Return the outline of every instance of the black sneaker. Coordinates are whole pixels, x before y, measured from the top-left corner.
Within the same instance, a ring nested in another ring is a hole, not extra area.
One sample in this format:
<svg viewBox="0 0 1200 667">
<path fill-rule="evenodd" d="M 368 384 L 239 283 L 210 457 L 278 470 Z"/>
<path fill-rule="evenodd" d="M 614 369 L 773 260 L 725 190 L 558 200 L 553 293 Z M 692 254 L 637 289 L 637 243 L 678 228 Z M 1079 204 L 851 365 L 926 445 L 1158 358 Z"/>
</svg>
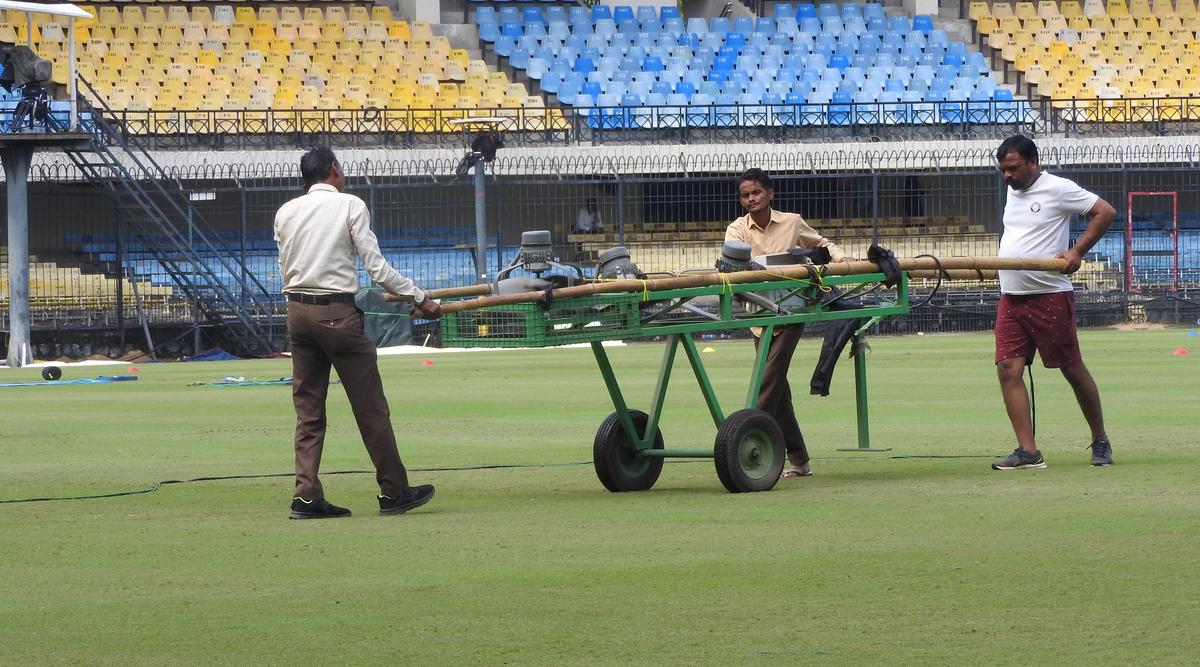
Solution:
<svg viewBox="0 0 1200 667">
<path fill-rule="evenodd" d="M 1031 469 L 1043 469 L 1047 467 L 1044 459 L 1040 451 L 1030 454 L 1018 447 L 1003 461 L 997 462 L 992 464 L 992 470 Z"/>
<path fill-rule="evenodd" d="M 1107 438 L 1101 438 L 1093 441 L 1088 447 L 1092 449 L 1091 466 L 1105 466 L 1113 464 L 1112 455 L 1112 447 Z"/>
<path fill-rule="evenodd" d="M 323 498 L 312 501 L 307 501 L 300 497 L 293 497 L 289 519 L 318 519 L 347 517 L 351 515 L 351 510 L 335 506 L 329 503 Z"/>
<path fill-rule="evenodd" d="M 435 490 L 434 485 L 422 485 L 407 488 L 399 497 L 394 498 L 384 495 L 378 495 L 379 513 L 385 515 L 401 514 L 426 504 L 434 496 Z"/>
</svg>

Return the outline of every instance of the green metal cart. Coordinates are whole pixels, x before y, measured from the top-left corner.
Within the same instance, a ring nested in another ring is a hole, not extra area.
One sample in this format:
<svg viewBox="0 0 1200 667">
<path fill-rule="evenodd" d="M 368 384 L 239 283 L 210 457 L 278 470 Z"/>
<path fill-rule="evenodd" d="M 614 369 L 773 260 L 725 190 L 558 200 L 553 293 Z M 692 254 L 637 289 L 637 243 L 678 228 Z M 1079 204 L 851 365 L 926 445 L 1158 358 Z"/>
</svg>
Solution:
<svg viewBox="0 0 1200 667">
<path fill-rule="evenodd" d="M 599 426 L 592 449 L 596 475 L 610 492 L 649 490 L 658 479 L 665 458 L 713 458 L 720 482 L 732 493 L 771 490 L 782 473 L 786 454 L 779 426 L 771 416 L 755 409 L 770 343 L 759 345 L 743 408 L 728 414 L 720 406 L 692 335 L 761 326 L 763 341 L 771 341 L 774 330 L 780 326 L 852 318 L 868 318 L 852 338 L 851 349 L 854 358 L 859 451 L 870 451 L 864 332 L 882 318 L 909 312 L 908 276 L 903 272 L 894 292 L 878 290 L 886 276 L 877 273 L 826 277 L 822 280 L 791 279 L 638 292 L 622 292 L 554 300 L 548 309 L 539 303 L 521 303 L 448 313 L 442 319 L 442 344 L 466 347 L 536 347 L 589 342 L 615 409 Z M 682 346 L 718 433 L 711 449 L 666 449 L 658 427 L 677 350 Z M 661 337 L 667 342 L 654 392 L 646 411 L 629 408 L 601 341 Z M 874 296 L 871 304 L 846 308 L 846 302 L 871 292 Z M 829 288 L 838 288 L 840 295 L 829 299 Z"/>
</svg>

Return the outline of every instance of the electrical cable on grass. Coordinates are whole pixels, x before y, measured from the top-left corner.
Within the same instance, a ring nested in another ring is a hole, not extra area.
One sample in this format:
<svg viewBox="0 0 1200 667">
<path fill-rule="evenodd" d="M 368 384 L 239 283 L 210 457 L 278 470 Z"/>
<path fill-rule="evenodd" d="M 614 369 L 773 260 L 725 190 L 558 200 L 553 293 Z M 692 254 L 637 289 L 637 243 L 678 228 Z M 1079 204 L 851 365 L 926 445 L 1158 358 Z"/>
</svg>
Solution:
<svg viewBox="0 0 1200 667">
<path fill-rule="evenodd" d="M 272 478 L 294 476 L 294 472 L 254 474 L 209 476 L 186 479 L 162 480 L 146 488 L 101 494 L 12 499 L 0 499 L 0 504 L 13 504 L 54 501 L 103 499 L 152 493 L 164 486 L 197 482 Z M 414 472 L 449 472 L 504 469 L 540 469 L 573 467 L 592 465 L 591 461 L 551 464 L 490 464 L 474 466 L 429 468 L 409 468 Z M 812 457 L 818 461 L 866 461 L 890 459 L 932 459 L 1002 458 L 990 455 L 886 455 L 863 457 Z M 326 475 L 374 474 L 375 470 L 344 470 L 320 473 Z M 703 460 L 682 460 L 671 463 L 708 463 Z"/>
</svg>

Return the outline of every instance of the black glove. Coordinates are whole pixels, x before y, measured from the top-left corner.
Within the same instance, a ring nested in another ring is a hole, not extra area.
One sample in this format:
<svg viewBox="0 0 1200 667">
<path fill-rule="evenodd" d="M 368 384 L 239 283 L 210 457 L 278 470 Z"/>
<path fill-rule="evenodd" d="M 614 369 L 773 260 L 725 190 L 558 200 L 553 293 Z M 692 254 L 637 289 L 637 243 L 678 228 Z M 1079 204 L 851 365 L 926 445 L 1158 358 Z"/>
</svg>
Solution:
<svg viewBox="0 0 1200 667">
<path fill-rule="evenodd" d="M 815 248 L 792 248 L 787 252 L 793 257 L 798 258 L 800 263 L 806 262 L 816 265 L 821 265 L 828 264 L 832 258 L 827 248 L 823 247 Z"/>
<path fill-rule="evenodd" d="M 878 245 L 872 244 L 868 250 L 868 259 L 879 266 L 881 272 L 885 274 L 886 278 L 883 284 L 887 287 L 894 287 L 900 280 L 900 268 L 899 263 L 893 252 L 889 249 Z"/>
</svg>

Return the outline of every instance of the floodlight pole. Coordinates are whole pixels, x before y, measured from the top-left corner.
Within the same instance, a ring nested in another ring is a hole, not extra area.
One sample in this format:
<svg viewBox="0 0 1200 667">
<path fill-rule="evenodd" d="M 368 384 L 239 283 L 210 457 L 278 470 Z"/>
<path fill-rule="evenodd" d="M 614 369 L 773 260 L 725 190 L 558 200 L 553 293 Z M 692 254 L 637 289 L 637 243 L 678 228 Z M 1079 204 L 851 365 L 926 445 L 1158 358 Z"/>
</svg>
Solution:
<svg viewBox="0 0 1200 667">
<path fill-rule="evenodd" d="M 9 281 L 9 338 L 7 361 L 9 367 L 20 367 L 32 362 L 30 343 L 29 251 L 28 238 L 28 207 L 27 182 L 33 151 L 32 146 L 10 145 L 0 150 L 7 186 L 8 246 Z"/>
<path fill-rule="evenodd" d="M 486 208 L 485 175 L 486 177 L 485 160 L 481 154 L 476 154 L 474 166 L 474 189 L 476 246 L 475 261 L 477 276 L 480 283 L 488 283 L 487 260 Z"/>
</svg>

